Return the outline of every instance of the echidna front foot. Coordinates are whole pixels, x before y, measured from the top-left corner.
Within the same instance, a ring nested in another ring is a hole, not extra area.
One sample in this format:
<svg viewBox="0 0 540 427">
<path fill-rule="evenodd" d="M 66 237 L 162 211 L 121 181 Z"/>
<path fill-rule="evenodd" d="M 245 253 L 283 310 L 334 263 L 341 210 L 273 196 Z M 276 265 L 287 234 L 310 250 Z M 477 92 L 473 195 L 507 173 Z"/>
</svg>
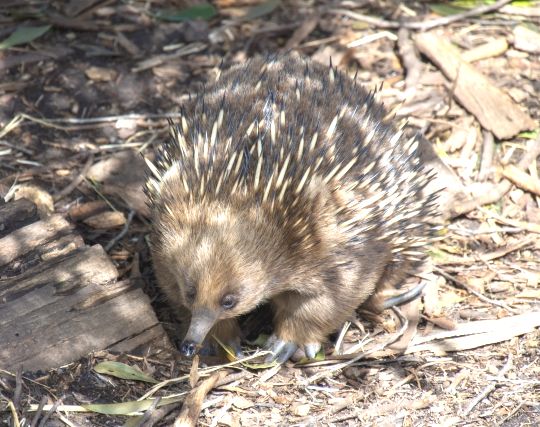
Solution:
<svg viewBox="0 0 540 427">
<path fill-rule="evenodd" d="M 266 357 L 265 362 L 269 363 L 275 361 L 279 363 L 283 363 L 292 357 L 298 348 L 302 347 L 307 358 L 314 359 L 321 348 L 321 343 L 319 342 L 308 343 L 301 346 L 293 342 L 278 338 L 274 333 L 268 340 L 266 344 L 265 349 L 271 352 L 273 352 Z"/>
<path fill-rule="evenodd" d="M 272 352 L 265 359 L 266 364 L 275 361 L 279 363 L 283 363 L 289 359 L 296 351 L 299 346 L 295 343 L 290 341 L 286 341 L 277 337 L 277 335 L 273 334 L 269 338 L 265 346 L 265 350 Z"/>
</svg>

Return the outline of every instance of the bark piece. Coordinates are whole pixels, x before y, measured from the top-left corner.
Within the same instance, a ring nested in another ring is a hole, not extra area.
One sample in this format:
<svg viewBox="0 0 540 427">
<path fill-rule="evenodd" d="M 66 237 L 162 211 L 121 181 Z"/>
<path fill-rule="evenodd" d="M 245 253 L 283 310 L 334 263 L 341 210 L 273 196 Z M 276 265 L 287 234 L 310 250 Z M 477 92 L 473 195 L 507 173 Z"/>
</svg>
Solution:
<svg viewBox="0 0 540 427">
<path fill-rule="evenodd" d="M 36 206 L 31 202 L 25 199 L 20 199 L 0 206 L 0 238 L 5 236 L 12 231 L 31 223 L 39 219 Z"/>
<path fill-rule="evenodd" d="M 132 209 L 144 216 L 149 216 L 149 210 L 146 204 L 146 196 L 143 191 L 143 187 L 146 179 L 145 175 L 146 165 L 141 156 L 131 151 L 126 150 L 115 154 L 101 161 L 96 163 L 91 167 L 86 176 L 91 179 L 103 183 L 101 190 L 104 194 L 120 198 Z"/>
<path fill-rule="evenodd" d="M 419 50 L 429 58 L 443 73 L 450 81 L 455 82 L 454 96 L 470 113 L 474 115 L 484 128 L 490 131 L 499 139 L 507 139 L 522 131 L 534 129 L 536 123 L 528 114 L 521 110 L 507 94 L 492 84 L 488 78 L 478 71 L 473 66 L 462 59 L 457 48 L 443 38 L 432 32 L 418 34 L 415 39 Z"/>
</svg>

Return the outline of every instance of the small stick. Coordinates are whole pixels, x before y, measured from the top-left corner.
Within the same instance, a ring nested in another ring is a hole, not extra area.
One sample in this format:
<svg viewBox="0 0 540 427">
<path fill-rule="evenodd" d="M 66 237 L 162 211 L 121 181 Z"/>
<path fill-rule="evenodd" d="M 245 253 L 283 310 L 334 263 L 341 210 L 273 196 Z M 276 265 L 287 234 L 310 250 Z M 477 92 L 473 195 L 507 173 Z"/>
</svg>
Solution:
<svg viewBox="0 0 540 427">
<path fill-rule="evenodd" d="M 347 332 L 350 327 L 351 323 L 350 321 L 347 321 L 342 328 L 338 338 L 336 342 L 333 354 L 337 355 L 341 354 L 341 348 L 343 340 Z"/>
<path fill-rule="evenodd" d="M 493 203 L 497 201 L 512 189 L 512 183 L 504 178 L 499 184 L 494 186 L 492 190 L 487 192 L 481 196 L 460 204 L 459 203 L 448 212 L 448 218 L 451 219 L 472 211 L 483 205 Z M 530 165 L 540 154 L 540 134 L 534 142 L 533 140 L 516 166 L 521 170 L 526 170 Z"/>
<path fill-rule="evenodd" d="M 150 416 L 143 425 L 139 427 L 152 427 L 164 418 L 173 411 L 181 407 L 181 403 L 174 403 L 172 404 L 166 405 L 159 408 L 152 412 Z"/>
<path fill-rule="evenodd" d="M 406 70 L 406 75 L 405 80 L 407 92 L 412 94 L 416 88 L 420 79 L 423 70 L 425 66 L 420 60 L 410 36 L 410 31 L 405 28 L 400 28 L 398 32 L 398 44 L 399 54 L 403 63 L 403 65 Z M 410 96 L 409 101 L 412 96 Z"/>
<path fill-rule="evenodd" d="M 134 426 L 135 427 L 146 427 L 152 415 L 155 411 L 157 407 L 157 406 L 161 400 L 161 396 L 157 396 L 153 401 L 151 405 L 144 413 L 144 414 L 138 421 Z"/>
<path fill-rule="evenodd" d="M 392 307 L 392 309 L 399 319 L 402 324 L 402 326 L 398 332 L 389 341 L 376 346 L 370 350 L 359 354 L 350 360 L 345 362 L 336 364 L 326 371 L 318 373 L 304 380 L 306 385 L 319 380 L 330 377 L 345 368 L 367 357 L 371 354 L 383 350 L 400 339 L 408 328 L 408 321 L 403 315 L 397 307 Z"/>
<path fill-rule="evenodd" d="M 35 414 L 30 425 L 30 427 L 36 427 L 39 420 L 43 412 L 44 407 L 47 402 L 47 396 L 42 396 L 42 397 Z"/>
<path fill-rule="evenodd" d="M 57 202 L 68 195 L 82 182 L 88 171 L 92 165 L 94 160 L 94 155 L 90 154 L 85 164 L 79 173 L 75 177 L 72 182 L 63 189 L 53 196 L 53 201 Z"/>
<path fill-rule="evenodd" d="M 450 24 L 465 19 L 492 12 L 496 11 L 512 1 L 513 0 L 500 0 L 490 5 L 483 5 L 473 9 L 461 13 L 455 14 L 445 17 L 424 21 L 402 22 L 390 21 L 358 13 L 345 9 L 333 9 L 328 12 L 332 13 L 347 16 L 353 19 L 381 28 L 393 29 L 400 28 L 404 28 L 413 30 L 426 31 L 433 28 Z"/>
<path fill-rule="evenodd" d="M 22 365 L 20 365 L 16 373 L 16 384 L 13 399 L 13 403 L 17 409 L 18 405 L 19 407 L 21 395 L 22 389 Z"/>
<path fill-rule="evenodd" d="M 526 191 L 534 194 L 540 197 L 540 180 L 527 173 L 513 165 L 509 165 L 504 167 L 502 171 L 503 176 L 509 180 L 515 185 L 520 188 Z"/>
<path fill-rule="evenodd" d="M 0 141 L 0 145 L 6 146 L 13 149 L 17 151 L 19 151 L 30 156 L 34 156 L 34 152 L 23 147 L 18 146 L 10 143 L 6 141 Z"/>
<path fill-rule="evenodd" d="M 483 133 L 483 142 L 481 159 L 479 172 L 477 177 L 478 181 L 485 181 L 488 177 L 492 171 L 491 171 L 493 164 L 493 159 L 495 150 L 495 146 L 493 134 L 491 132 L 484 130 Z"/>
<path fill-rule="evenodd" d="M 187 427 L 196 426 L 201 410 L 203 402 L 206 396 L 215 386 L 218 382 L 226 377 L 229 372 L 225 370 L 217 372 L 203 382 L 197 387 L 192 390 L 184 401 L 181 413 L 175 421 L 174 427 Z"/>
<path fill-rule="evenodd" d="M 45 427 L 47 426 L 47 422 L 52 414 L 56 412 L 58 407 L 62 403 L 63 397 L 59 398 L 61 399 L 56 400 L 56 401 L 52 406 L 49 411 L 47 411 L 45 415 L 41 421 L 39 425 L 39 427 Z"/>
<path fill-rule="evenodd" d="M 519 314 L 519 311 L 515 310 L 504 303 L 496 300 L 490 299 L 458 279 L 451 275 L 447 273 L 443 270 L 436 267 L 434 267 L 434 271 L 442 276 L 455 283 L 464 289 L 468 292 L 474 295 L 482 301 L 486 302 L 493 305 L 503 308 L 509 312 L 515 314 Z"/>
<path fill-rule="evenodd" d="M 109 242 L 105 248 L 105 251 L 108 252 L 126 235 L 128 231 L 133 218 L 135 214 L 135 210 L 131 210 L 128 215 L 128 217 L 124 226 L 122 230 Z"/>
<path fill-rule="evenodd" d="M 465 410 L 463 414 L 466 417 L 473 410 L 475 406 L 492 392 L 496 388 L 497 384 L 496 383 L 492 383 L 487 386 L 484 389 L 476 398 L 474 398 Z M 512 354 L 510 353 L 506 362 L 504 366 L 500 370 L 497 376 L 497 379 L 503 379 L 505 375 L 512 366 Z"/>
</svg>

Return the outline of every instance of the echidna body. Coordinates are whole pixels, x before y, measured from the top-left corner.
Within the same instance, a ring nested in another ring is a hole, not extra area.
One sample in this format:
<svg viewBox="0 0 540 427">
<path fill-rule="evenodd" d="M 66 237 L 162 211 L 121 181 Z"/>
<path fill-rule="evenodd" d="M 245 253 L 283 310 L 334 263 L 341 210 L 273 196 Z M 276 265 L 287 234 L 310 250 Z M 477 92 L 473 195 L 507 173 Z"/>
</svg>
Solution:
<svg viewBox="0 0 540 427">
<path fill-rule="evenodd" d="M 274 308 L 274 334 L 268 346 L 278 360 L 286 360 L 299 345 L 312 357 L 326 337 L 341 326 L 361 304 L 374 303 L 382 288 L 396 285 L 424 255 L 424 248 L 434 232 L 427 220 L 435 214 L 435 197 L 423 194 L 431 174 L 421 165 L 416 141 L 404 137 L 387 116 L 387 111 L 364 89 L 353 80 L 334 69 L 293 54 L 254 60 L 227 70 L 199 96 L 183 106 L 181 119 L 171 127 L 172 139 L 161 146 L 157 161 L 149 164 L 151 172 L 146 188 L 153 214 L 152 253 L 158 282 L 173 304 L 186 306 L 191 310 L 192 320 L 181 351 L 191 356 L 210 332 L 228 344 L 237 343 L 238 331 L 235 318 L 270 300 Z"/>
</svg>

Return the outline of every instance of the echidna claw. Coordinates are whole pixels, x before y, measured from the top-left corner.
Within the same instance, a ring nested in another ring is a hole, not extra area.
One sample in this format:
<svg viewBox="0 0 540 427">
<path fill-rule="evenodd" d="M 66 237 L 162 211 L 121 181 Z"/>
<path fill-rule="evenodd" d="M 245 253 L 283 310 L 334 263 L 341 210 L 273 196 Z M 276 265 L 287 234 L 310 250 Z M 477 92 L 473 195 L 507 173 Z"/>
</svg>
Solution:
<svg viewBox="0 0 540 427">
<path fill-rule="evenodd" d="M 231 348 L 233 351 L 235 356 L 239 359 L 244 357 L 244 355 L 241 344 L 239 339 L 233 339 L 228 342 L 228 344 Z"/>
<path fill-rule="evenodd" d="M 310 359 L 314 359 L 321 348 L 321 344 L 317 342 L 313 343 L 309 343 L 304 345 L 304 350 L 306 357 Z"/>
<path fill-rule="evenodd" d="M 265 350 L 272 352 L 265 359 L 265 363 L 270 363 L 276 361 L 281 364 L 288 360 L 295 352 L 298 347 L 294 342 L 286 341 L 283 340 L 274 335 L 272 335 L 268 340 L 265 346 Z"/>
</svg>

